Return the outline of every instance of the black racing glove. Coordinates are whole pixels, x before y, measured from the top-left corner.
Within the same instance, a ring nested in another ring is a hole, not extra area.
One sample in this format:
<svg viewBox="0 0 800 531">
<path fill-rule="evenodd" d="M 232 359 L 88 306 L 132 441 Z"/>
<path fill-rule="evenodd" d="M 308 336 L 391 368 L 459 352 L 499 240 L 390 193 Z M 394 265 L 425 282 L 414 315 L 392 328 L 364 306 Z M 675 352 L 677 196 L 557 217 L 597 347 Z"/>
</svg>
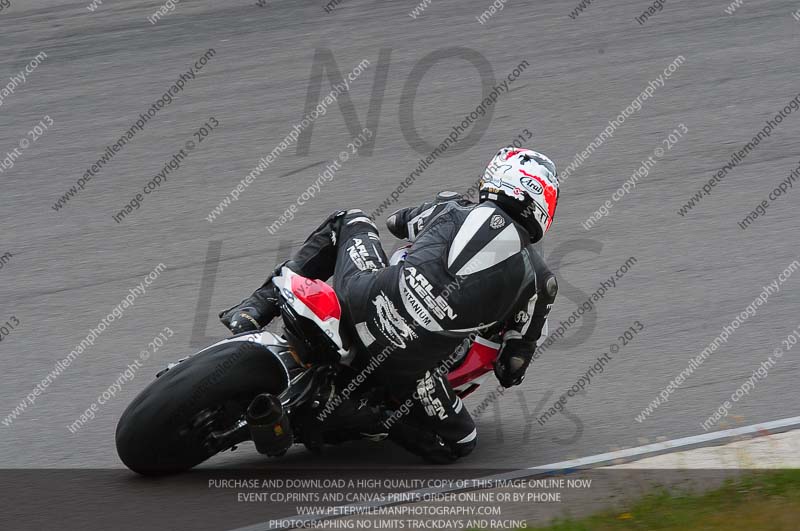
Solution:
<svg viewBox="0 0 800 531">
<path fill-rule="evenodd" d="M 503 387 L 508 388 L 519 384 L 523 381 L 525 373 L 531 361 L 535 348 L 535 343 L 531 346 L 531 342 L 520 339 L 509 339 L 504 342 L 500 350 L 494 369 L 495 374 L 499 382 Z"/>
</svg>

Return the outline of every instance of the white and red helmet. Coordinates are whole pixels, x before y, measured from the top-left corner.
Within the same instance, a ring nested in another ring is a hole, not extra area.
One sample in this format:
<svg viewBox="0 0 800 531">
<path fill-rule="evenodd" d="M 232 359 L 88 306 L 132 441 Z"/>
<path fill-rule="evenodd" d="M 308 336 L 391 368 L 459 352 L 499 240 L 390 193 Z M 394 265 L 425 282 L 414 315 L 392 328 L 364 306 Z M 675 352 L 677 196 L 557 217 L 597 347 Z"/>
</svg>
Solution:
<svg viewBox="0 0 800 531">
<path fill-rule="evenodd" d="M 489 200 L 497 204 L 528 231 L 532 242 L 540 240 L 552 223 L 559 195 L 559 186 L 556 167 L 550 158 L 533 150 L 510 146 L 500 149 L 488 165 L 480 182 L 479 193 L 480 202 Z"/>
</svg>

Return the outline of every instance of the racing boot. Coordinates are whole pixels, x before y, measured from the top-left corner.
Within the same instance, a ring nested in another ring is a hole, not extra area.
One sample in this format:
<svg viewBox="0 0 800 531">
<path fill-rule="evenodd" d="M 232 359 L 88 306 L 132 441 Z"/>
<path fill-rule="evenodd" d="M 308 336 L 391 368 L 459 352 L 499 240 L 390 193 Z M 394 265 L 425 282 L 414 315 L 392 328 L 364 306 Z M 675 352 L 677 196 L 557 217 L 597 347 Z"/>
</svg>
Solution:
<svg viewBox="0 0 800 531">
<path fill-rule="evenodd" d="M 300 438 L 307 448 L 313 451 L 319 451 L 325 444 L 334 445 L 353 440 L 365 439 L 377 442 L 388 437 L 388 430 L 383 423 L 388 417 L 387 413 L 384 408 L 371 404 L 365 399 L 355 399 L 336 397 L 332 397 L 325 406 L 306 410 L 296 416 L 296 421 L 299 426 Z"/>
<path fill-rule="evenodd" d="M 256 290 L 253 294 L 236 305 L 219 313 L 219 319 L 229 330 L 235 334 L 252 331 L 259 330 L 268 325 L 279 313 L 278 299 L 272 279 L 275 275 L 274 271 L 261 287 Z"/>
<path fill-rule="evenodd" d="M 338 444 L 347 440 L 366 439 L 378 442 L 388 437 L 388 429 L 383 425 L 383 421 L 388 417 L 383 407 L 369 404 L 367 400 L 362 398 L 357 400 L 345 400 L 333 415 L 331 426 L 335 429 L 323 431 L 326 444 Z"/>
</svg>

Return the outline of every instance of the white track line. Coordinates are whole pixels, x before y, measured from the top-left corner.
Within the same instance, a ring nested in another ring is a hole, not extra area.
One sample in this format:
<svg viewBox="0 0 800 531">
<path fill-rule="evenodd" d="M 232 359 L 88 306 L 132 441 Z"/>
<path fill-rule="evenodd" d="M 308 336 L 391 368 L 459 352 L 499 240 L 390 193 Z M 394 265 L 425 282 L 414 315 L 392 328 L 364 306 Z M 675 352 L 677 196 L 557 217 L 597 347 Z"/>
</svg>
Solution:
<svg viewBox="0 0 800 531">
<path fill-rule="evenodd" d="M 632 461 L 645 456 L 670 452 L 682 448 L 703 445 L 712 442 L 717 442 L 736 437 L 757 435 L 766 432 L 774 432 L 800 426 L 800 416 L 692 436 L 611 452 L 565 461 L 513 471 L 507 473 L 469 480 L 474 483 L 466 488 L 436 488 L 422 489 L 405 493 L 409 502 L 419 501 L 427 494 L 440 494 L 472 488 L 490 488 L 495 481 L 524 478 L 541 475 L 552 475 L 556 472 L 568 473 L 574 470 L 596 466 L 622 460 Z M 371 509 L 398 504 L 398 500 L 355 504 L 337 507 L 339 516 L 296 516 L 283 518 L 239 528 L 231 531 L 268 531 L 300 527 L 310 522 L 351 515 L 356 516 L 361 512 Z M 269 526 L 272 521 L 278 525 Z"/>
</svg>

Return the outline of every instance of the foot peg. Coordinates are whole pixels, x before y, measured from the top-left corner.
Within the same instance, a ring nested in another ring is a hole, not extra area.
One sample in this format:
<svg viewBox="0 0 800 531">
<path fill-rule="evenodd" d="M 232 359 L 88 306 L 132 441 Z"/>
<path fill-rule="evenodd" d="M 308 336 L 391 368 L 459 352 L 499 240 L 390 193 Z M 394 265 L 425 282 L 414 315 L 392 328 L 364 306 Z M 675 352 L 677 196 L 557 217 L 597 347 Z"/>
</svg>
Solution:
<svg viewBox="0 0 800 531">
<path fill-rule="evenodd" d="M 246 420 L 249 427 L 252 439 L 258 452 L 270 456 L 279 456 L 285 454 L 293 442 L 293 435 L 289 419 L 284 412 L 281 402 L 276 396 L 267 393 L 256 396 L 246 410 Z"/>
</svg>

